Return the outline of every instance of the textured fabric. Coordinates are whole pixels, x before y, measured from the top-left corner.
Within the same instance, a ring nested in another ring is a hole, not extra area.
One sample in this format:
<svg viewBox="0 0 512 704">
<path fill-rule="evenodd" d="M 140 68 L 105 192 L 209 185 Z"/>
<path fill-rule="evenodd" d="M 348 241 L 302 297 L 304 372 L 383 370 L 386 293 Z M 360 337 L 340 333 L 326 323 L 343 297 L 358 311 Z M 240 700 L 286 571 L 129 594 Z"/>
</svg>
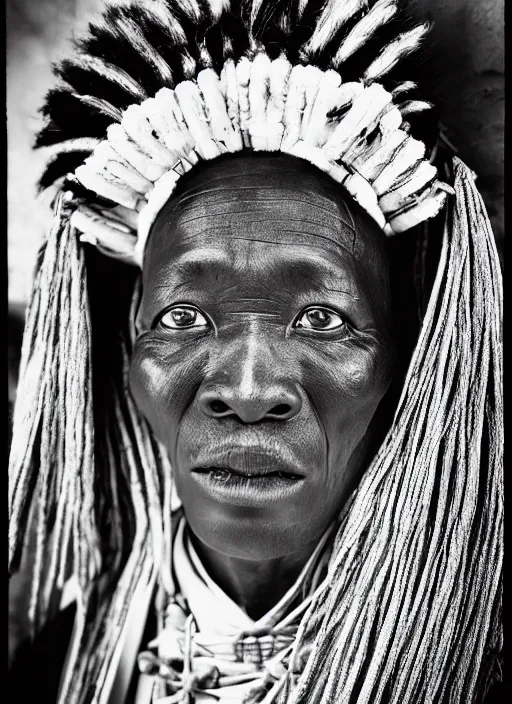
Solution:
<svg viewBox="0 0 512 704">
<path fill-rule="evenodd" d="M 75 613 L 74 605 L 62 611 L 43 630 L 32 643 L 26 641 L 20 648 L 8 673 L 7 680 L 7 697 L 9 702 L 40 702 L 46 704 L 56 704 L 59 681 L 67 649 L 70 641 Z M 503 704 L 507 699 L 507 686 L 502 682 L 495 682 L 491 687 L 486 697 L 477 699 L 474 704 Z M 146 704 L 135 699 L 132 692 L 123 704 Z"/>
</svg>

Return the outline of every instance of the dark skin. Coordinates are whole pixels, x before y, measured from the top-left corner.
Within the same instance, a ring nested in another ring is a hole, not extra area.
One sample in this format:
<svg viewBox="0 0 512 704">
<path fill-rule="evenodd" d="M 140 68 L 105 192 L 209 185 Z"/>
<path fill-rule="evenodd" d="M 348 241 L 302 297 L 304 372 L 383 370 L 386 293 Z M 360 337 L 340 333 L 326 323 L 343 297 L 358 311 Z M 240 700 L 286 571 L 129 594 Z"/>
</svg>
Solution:
<svg viewBox="0 0 512 704">
<path fill-rule="evenodd" d="M 371 458 L 375 413 L 391 382 L 395 359 L 388 253 L 382 232 L 336 183 L 307 163 L 285 155 L 236 156 L 220 158 L 189 174 L 156 219 L 148 242 L 143 270 L 143 292 L 137 319 L 138 335 L 131 363 L 130 386 L 137 404 L 170 456 L 177 487 L 194 543 L 210 575 L 254 619 L 264 614 L 290 587 L 326 529 L 337 516 Z M 207 472 L 210 465 L 250 473 L 239 487 L 213 481 Z M 279 470 L 281 479 L 258 484 L 253 475 L 260 466 L 263 472 Z"/>
</svg>

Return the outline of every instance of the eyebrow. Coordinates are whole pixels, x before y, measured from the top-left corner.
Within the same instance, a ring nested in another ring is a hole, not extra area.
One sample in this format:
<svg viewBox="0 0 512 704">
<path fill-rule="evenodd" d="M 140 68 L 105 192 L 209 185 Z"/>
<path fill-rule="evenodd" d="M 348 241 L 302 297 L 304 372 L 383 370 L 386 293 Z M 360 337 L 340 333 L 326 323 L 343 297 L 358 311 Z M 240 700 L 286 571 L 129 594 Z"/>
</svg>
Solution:
<svg viewBox="0 0 512 704">
<path fill-rule="evenodd" d="M 231 259 L 217 248 L 213 247 L 202 247 L 180 255 L 176 263 L 176 265 L 181 267 L 203 265 L 205 262 L 210 263 L 215 263 L 229 265 Z"/>
<path fill-rule="evenodd" d="M 294 279 L 298 277 L 311 283 L 314 282 L 318 283 L 318 274 L 324 276 L 327 280 L 321 284 L 318 288 L 324 291 L 334 293 L 339 293 L 348 296 L 354 300 L 360 300 L 360 297 L 346 287 L 340 288 L 336 285 L 340 278 L 336 276 L 336 272 L 341 270 L 331 263 L 326 261 L 324 257 L 313 254 L 306 258 L 298 258 L 293 262 L 288 262 L 286 267 L 282 271 L 283 283 L 288 279 Z"/>
<path fill-rule="evenodd" d="M 169 288 L 170 282 L 175 290 L 193 283 L 192 279 L 200 275 L 205 266 L 215 269 L 220 273 L 232 266 L 231 258 L 217 248 L 211 247 L 205 247 L 181 254 L 171 266 L 165 268 L 163 272 L 160 272 L 158 278 L 165 276 L 165 282 L 153 284 L 152 288 L 156 289 Z"/>
</svg>

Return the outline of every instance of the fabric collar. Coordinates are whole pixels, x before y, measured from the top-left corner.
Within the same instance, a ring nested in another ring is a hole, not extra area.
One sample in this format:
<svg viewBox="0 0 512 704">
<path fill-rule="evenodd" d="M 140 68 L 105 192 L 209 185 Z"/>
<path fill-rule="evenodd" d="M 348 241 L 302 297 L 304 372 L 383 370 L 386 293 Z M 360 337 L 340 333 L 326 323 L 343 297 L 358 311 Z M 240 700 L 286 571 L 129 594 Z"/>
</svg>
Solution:
<svg viewBox="0 0 512 704">
<path fill-rule="evenodd" d="M 157 648 L 158 656 L 147 650 L 139 655 L 140 678 L 136 704 L 171 704 L 182 701 L 183 696 L 191 695 L 198 704 L 214 701 L 224 704 L 266 701 L 266 695 L 283 685 L 286 678 L 287 664 L 301 618 L 319 588 L 329 558 L 328 539 L 333 533 L 333 526 L 326 531 L 296 581 L 276 605 L 255 622 L 209 576 L 196 553 L 186 527 L 184 518 L 178 525 L 173 547 L 173 562 L 176 592 L 167 607 L 164 630 L 147 647 Z"/>
<path fill-rule="evenodd" d="M 324 534 L 295 582 L 274 607 L 258 620 L 251 619 L 212 579 L 206 571 L 193 545 L 186 527 L 186 523 L 183 518 L 178 527 L 174 545 L 174 567 L 178 583 L 178 591 L 188 603 L 191 612 L 194 616 L 199 632 L 209 633 L 219 636 L 233 638 L 244 632 L 276 625 L 288 613 L 290 608 L 297 600 L 298 594 L 302 591 L 305 597 L 309 596 L 319 583 L 320 574 L 324 566 L 324 561 L 319 559 L 330 532 Z"/>
</svg>

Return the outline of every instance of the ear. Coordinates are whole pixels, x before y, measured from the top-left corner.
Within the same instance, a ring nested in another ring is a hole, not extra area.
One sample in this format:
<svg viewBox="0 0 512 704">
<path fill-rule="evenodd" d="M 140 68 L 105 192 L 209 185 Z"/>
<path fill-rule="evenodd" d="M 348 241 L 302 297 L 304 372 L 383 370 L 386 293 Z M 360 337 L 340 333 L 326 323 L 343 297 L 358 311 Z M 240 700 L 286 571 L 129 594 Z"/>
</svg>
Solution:
<svg viewBox="0 0 512 704">
<path fill-rule="evenodd" d="M 129 318 L 130 340 L 132 344 L 133 344 L 139 335 L 141 330 L 139 318 L 139 314 L 142 297 L 142 271 L 135 281 L 130 309 Z"/>
</svg>

